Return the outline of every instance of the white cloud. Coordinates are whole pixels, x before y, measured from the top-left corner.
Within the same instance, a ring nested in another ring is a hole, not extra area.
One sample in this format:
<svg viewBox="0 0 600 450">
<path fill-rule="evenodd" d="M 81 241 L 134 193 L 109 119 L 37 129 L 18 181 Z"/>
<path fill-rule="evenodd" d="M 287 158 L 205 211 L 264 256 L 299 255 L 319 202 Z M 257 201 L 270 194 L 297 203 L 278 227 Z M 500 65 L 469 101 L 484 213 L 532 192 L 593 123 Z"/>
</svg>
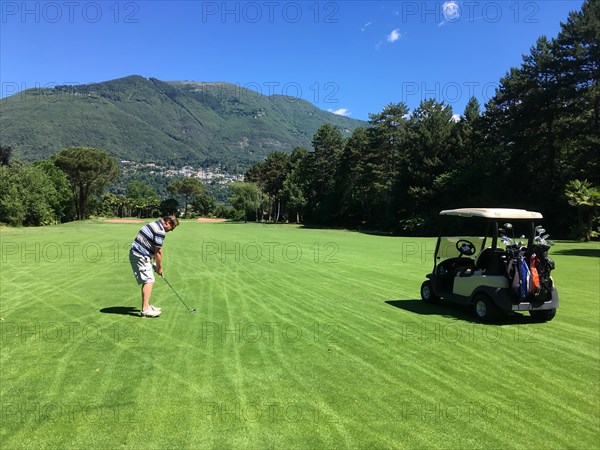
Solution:
<svg viewBox="0 0 600 450">
<path fill-rule="evenodd" d="M 395 42 L 399 39 L 401 35 L 400 34 L 399 29 L 394 29 L 387 37 L 387 41 L 391 43 Z"/>
<path fill-rule="evenodd" d="M 461 12 L 460 7 L 457 1 L 452 0 L 450 1 L 446 1 L 442 6 L 443 14 L 445 21 L 450 22 L 456 22 L 460 18 Z"/>
<path fill-rule="evenodd" d="M 386 36 L 386 40 L 380 40 L 375 46 L 375 50 L 379 50 L 383 44 L 388 43 L 393 43 L 399 40 L 402 36 L 399 29 L 395 29 L 390 32 L 390 34 Z"/>
<path fill-rule="evenodd" d="M 362 32 L 366 31 L 367 28 L 371 25 L 372 25 L 372 22 L 367 22 L 366 25 L 365 23 L 361 29 Z"/>
<path fill-rule="evenodd" d="M 328 112 L 331 112 L 337 115 L 346 116 L 350 116 L 351 114 L 351 112 L 346 108 L 342 108 L 335 110 L 334 110 L 330 108 L 329 107 Z"/>
</svg>

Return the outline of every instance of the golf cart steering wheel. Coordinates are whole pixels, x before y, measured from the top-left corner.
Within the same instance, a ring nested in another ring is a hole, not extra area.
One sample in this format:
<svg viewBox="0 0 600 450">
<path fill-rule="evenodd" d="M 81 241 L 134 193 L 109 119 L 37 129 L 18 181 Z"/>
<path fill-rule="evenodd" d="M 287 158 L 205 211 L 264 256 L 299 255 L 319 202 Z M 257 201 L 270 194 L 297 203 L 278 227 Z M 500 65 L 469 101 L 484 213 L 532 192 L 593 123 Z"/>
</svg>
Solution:
<svg viewBox="0 0 600 450">
<path fill-rule="evenodd" d="M 459 240 L 456 244 L 456 248 L 461 256 L 471 256 L 475 254 L 476 253 L 476 249 L 475 245 L 471 242 L 467 240 Z"/>
</svg>

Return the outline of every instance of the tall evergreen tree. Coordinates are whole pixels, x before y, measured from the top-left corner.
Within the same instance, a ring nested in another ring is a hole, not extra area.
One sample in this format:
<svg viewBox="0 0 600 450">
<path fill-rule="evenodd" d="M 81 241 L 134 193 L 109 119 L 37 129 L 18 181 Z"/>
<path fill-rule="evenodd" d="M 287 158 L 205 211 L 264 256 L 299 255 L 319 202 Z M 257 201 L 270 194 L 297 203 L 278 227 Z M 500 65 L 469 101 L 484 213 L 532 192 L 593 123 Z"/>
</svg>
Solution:
<svg viewBox="0 0 600 450">
<path fill-rule="evenodd" d="M 418 108 L 413 111 L 408 126 L 408 141 L 407 145 L 409 158 L 407 163 L 404 167 L 400 182 L 403 202 L 408 211 L 407 216 L 401 219 L 401 230 L 411 234 L 429 223 L 435 223 L 431 219 L 443 204 L 442 200 L 446 191 L 451 185 L 451 177 L 448 171 L 449 166 L 455 155 L 453 151 L 457 144 L 453 140 L 455 124 L 451 107 L 431 99 L 422 101 Z"/>
<path fill-rule="evenodd" d="M 403 209 L 401 197 L 399 190 L 403 169 L 408 162 L 408 155 L 406 150 L 409 109 L 404 103 L 388 104 L 380 113 L 370 115 L 369 143 L 369 150 L 364 159 L 364 169 L 360 175 L 359 182 L 363 187 L 363 191 L 369 200 L 365 205 L 365 221 L 367 226 L 388 228 L 394 224 Z"/>
<path fill-rule="evenodd" d="M 561 178 L 565 180 L 576 178 L 585 178 L 595 184 L 600 183 L 600 2 L 596 0 L 585 0 L 580 11 L 571 12 L 566 23 L 562 23 L 562 29 L 555 42 L 554 51 L 555 60 L 562 75 L 559 94 L 562 107 L 562 117 L 563 163 L 568 175 Z"/>
<path fill-rule="evenodd" d="M 453 145 L 452 153 L 447 166 L 447 182 L 446 187 L 440 194 L 440 201 L 444 208 L 457 208 L 466 205 L 499 206 L 495 204 L 499 192 L 498 187 L 502 181 L 502 177 L 497 177 L 498 167 L 503 155 L 495 154 L 493 145 L 485 145 L 484 123 L 478 101 L 474 96 L 468 102 L 463 113 L 454 127 L 451 141 Z M 493 184 L 484 181 L 494 179 Z"/>
<path fill-rule="evenodd" d="M 310 167 L 310 181 L 307 194 L 309 207 L 307 214 L 310 221 L 317 223 L 330 223 L 337 214 L 338 204 L 335 194 L 335 178 L 338 168 L 339 160 L 344 144 L 344 139 L 340 130 L 329 124 L 324 124 L 318 130 L 312 140 L 314 151 L 312 155 Z"/>
<path fill-rule="evenodd" d="M 281 213 L 281 198 L 284 182 L 288 174 L 290 157 L 287 153 L 280 151 L 276 151 L 269 154 L 266 159 L 262 164 L 262 172 L 265 180 L 264 187 L 264 192 L 269 196 L 270 206 L 269 216 L 275 223 L 279 222 Z"/>
<path fill-rule="evenodd" d="M 290 155 L 288 172 L 283 184 L 282 195 L 282 199 L 287 219 L 298 223 L 302 220 L 308 201 L 307 202 L 309 163 L 311 156 L 306 148 L 300 147 L 296 147 Z"/>
<path fill-rule="evenodd" d="M 367 195 L 367 187 L 371 181 L 365 177 L 365 159 L 369 152 L 370 147 L 369 132 L 366 128 L 358 128 L 353 131 L 352 135 L 347 141 L 341 154 L 338 172 L 336 175 L 336 188 L 337 194 L 340 204 L 340 222 L 345 225 L 357 226 L 362 225 L 365 220 L 365 209 L 370 201 Z"/>
</svg>

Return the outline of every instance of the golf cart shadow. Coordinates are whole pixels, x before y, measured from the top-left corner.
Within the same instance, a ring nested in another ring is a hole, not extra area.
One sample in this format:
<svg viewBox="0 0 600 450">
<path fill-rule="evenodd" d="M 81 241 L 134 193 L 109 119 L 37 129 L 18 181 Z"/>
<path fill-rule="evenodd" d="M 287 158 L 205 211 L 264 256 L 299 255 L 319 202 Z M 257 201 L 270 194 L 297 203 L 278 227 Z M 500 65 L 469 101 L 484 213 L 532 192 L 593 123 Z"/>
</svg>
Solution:
<svg viewBox="0 0 600 450">
<path fill-rule="evenodd" d="M 576 256 L 587 257 L 600 258 L 600 248 L 580 248 L 576 249 L 568 249 L 558 250 L 553 253 L 559 255 Z"/>
<path fill-rule="evenodd" d="M 140 313 L 140 309 L 135 307 L 121 306 L 110 307 L 104 308 L 99 310 L 99 312 L 107 314 L 111 314 L 128 315 L 132 316 L 139 317 Z"/>
<path fill-rule="evenodd" d="M 435 315 L 447 318 L 475 323 L 481 323 L 474 317 L 472 307 L 469 307 L 451 303 L 442 302 L 438 304 L 426 304 L 419 298 L 414 300 L 389 300 L 384 302 L 392 306 L 409 312 L 421 315 Z M 507 325 L 530 324 L 539 323 L 526 313 L 514 312 L 500 318 L 496 321 L 492 323 L 488 323 L 488 325 Z"/>
</svg>

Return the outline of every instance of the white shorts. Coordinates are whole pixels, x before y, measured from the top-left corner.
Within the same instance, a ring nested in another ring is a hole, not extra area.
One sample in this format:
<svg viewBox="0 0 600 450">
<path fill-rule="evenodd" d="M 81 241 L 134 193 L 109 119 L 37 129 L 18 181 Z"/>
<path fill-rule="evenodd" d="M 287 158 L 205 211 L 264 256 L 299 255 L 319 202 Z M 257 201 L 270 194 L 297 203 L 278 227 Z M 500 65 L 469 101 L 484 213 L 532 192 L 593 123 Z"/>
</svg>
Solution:
<svg viewBox="0 0 600 450">
<path fill-rule="evenodd" d="M 130 252 L 129 256 L 132 269 L 137 281 L 138 285 L 150 283 L 155 283 L 151 257 L 138 255 L 131 251 Z"/>
</svg>

